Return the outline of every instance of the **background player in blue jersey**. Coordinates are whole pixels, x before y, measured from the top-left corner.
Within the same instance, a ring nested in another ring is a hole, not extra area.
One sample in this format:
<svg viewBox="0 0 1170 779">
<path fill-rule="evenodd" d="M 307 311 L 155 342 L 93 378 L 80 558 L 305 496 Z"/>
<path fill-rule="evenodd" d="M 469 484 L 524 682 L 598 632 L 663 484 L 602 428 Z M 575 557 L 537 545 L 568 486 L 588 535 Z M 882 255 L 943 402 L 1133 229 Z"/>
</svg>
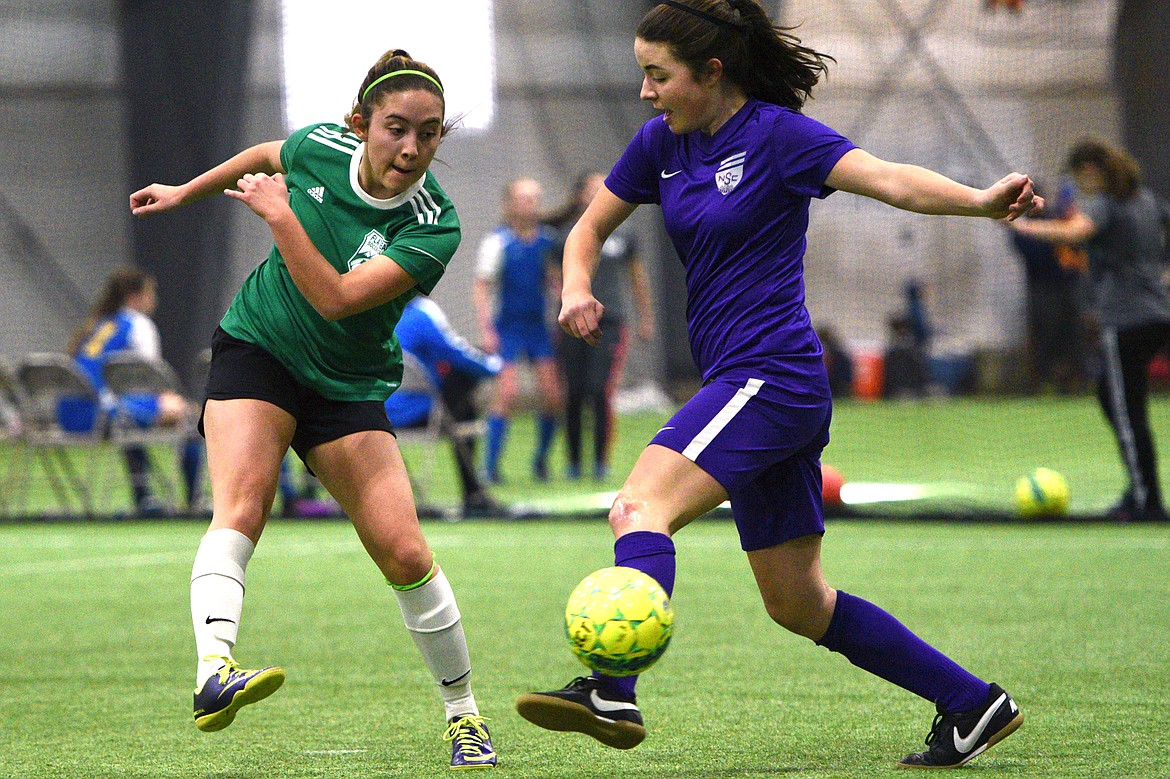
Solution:
<svg viewBox="0 0 1170 779">
<path fill-rule="evenodd" d="M 198 657 L 193 716 L 201 731 L 227 728 L 241 706 L 266 698 L 285 681 L 283 668 L 242 669 L 232 657 L 241 618 L 246 566 L 263 531 L 274 499 L 281 461 L 290 447 L 303 459 L 352 521 L 365 548 L 395 593 L 401 615 L 434 679 L 444 705 L 452 768 L 491 767 L 497 759 L 471 689 L 471 667 L 460 614 L 452 589 L 421 533 L 409 480 L 383 404 L 402 377 L 401 351 L 393 331 L 407 302 L 418 293 L 430 294 L 459 244 L 460 226 L 453 205 L 428 168 L 447 129 L 443 88 L 436 72 L 399 49 L 380 57 L 363 80 L 345 126 L 323 123 L 297 130 L 287 141 L 258 144 L 179 187 L 153 184 L 130 196 L 132 213 L 140 216 L 164 211 L 221 191 L 262 217 L 274 236 L 274 248 L 244 283 L 215 332 L 203 418 L 214 507 L 211 526 L 200 545 L 192 571 L 191 602 Z M 321 686 L 316 710 L 328 706 L 332 691 Z"/>
<path fill-rule="evenodd" d="M 583 427 L 582 420 L 585 409 L 589 407 L 593 414 L 594 478 L 600 481 L 608 476 L 608 456 L 616 426 L 613 411 L 613 398 L 619 386 L 629 344 L 630 325 L 623 290 L 628 283 L 637 312 L 637 330 L 640 340 L 649 343 L 653 338 L 655 323 L 649 279 L 638 252 L 637 240 L 632 231 L 620 228 L 603 243 L 595 271 L 593 293 L 605 309 L 602 336 L 597 349 L 578 339 L 562 339 L 559 351 L 560 362 L 565 381 L 565 430 L 569 477 L 575 479 L 581 476 Z M 568 202 L 547 219 L 557 229 L 562 248 L 569 232 L 605 181 L 603 173 L 591 172 L 578 177 Z"/>
<path fill-rule="evenodd" d="M 454 331 L 442 309 L 432 299 L 417 297 L 407 305 L 395 330 L 404 351 L 414 355 L 427 373 L 427 379 L 438 391 L 447 410 L 455 422 L 472 422 L 480 417 L 475 394 L 482 381 L 496 377 L 503 366 L 500 356 L 487 354 L 472 346 Z M 503 516 L 507 511 L 492 499 L 480 478 L 476 466 L 476 436 L 458 433 L 457 429 L 450 438 L 461 486 L 462 510 L 464 516 Z M 397 429 L 427 424 L 433 409 L 434 393 L 401 389 L 386 400 L 386 414 Z"/>
<path fill-rule="evenodd" d="M 138 268 L 118 268 L 107 278 L 100 296 L 83 324 L 74 334 L 69 345 L 69 352 L 98 392 L 103 408 L 99 409 L 84 398 L 63 398 L 58 409 L 61 424 L 66 430 L 89 431 L 104 415 L 115 416 L 142 427 L 179 425 L 188 419 L 188 404 L 182 396 L 173 392 L 115 397 L 104 384 L 103 371 L 109 356 L 120 353 L 130 353 L 156 361 L 162 360 L 159 332 L 151 317 L 157 306 L 156 282 L 153 276 Z M 151 465 L 145 446 L 134 444 L 123 448 L 137 514 L 158 517 L 169 509 L 153 495 L 150 482 Z M 195 508 L 202 444 L 195 437 L 183 448 L 182 461 L 188 507 Z"/>
<path fill-rule="evenodd" d="M 841 189 L 919 213 L 1015 218 L 1038 206 L 1029 177 L 1013 173 L 985 190 L 972 189 L 923 168 L 880 161 L 798 110 L 826 68 L 826 58 L 774 25 L 755 0 L 673 0 L 657 4 L 639 23 L 633 51 L 644 73 L 640 96 L 663 114 L 642 126 L 571 234 L 565 249 L 561 325 L 572 336 L 596 343 L 603 310 L 591 291 L 591 275 L 604 239 L 642 203 L 660 203 L 668 232 L 686 271 L 689 340 L 705 385 L 659 432 L 640 457 L 610 510 L 617 564 L 644 570 L 670 592 L 675 580 L 673 533 L 728 499 L 766 610 L 778 624 L 848 658 L 852 663 L 935 703 L 938 713 L 923 752 L 905 756 L 902 767 L 939 767 L 963 764 L 1017 729 L 1023 716 L 1006 692 L 977 678 L 920 639 L 884 610 L 826 584 L 819 557 L 824 529 L 819 456 L 828 439 L 831 399 L 821 351 L 804 304 L 803 260 L 810 200 Z M 635 678 L 594 675 L 550 692 L 521 695 L 516 704 L 522 716 L 547 729 L 581 731 L 619 749 L 639 744 L 646 734 L 635 696 Z"/>
<path fill-rule="evenodd" d="M 1148 417 L 1148 373 L 1151 360 L 1170 343 L 1170 292 L 1165 281 L 1167 239 L 1170 234 L 1170 205 L 1142 183 L 1139 166 L 1126 152 L 1097 140 L 1084 140 L 1069 151 L 1067 162 L 1081 195 L 1070 217 L 1063 220 L 1022 220 L 1011 225 L 1020 234 L 1049 242 L 1084 244 L 1088 251 L 1089 273 L 1100 330 L 1102 369 L 1098 384 L 1099 403 L 1115 434 L 1130 484 L 1119 503 L 1110 510 L 1109 517 L 1117 521 L 1168 521 L 1159 481 L 1156 452 Z"/>
<path fill-rule="evenodd" d="M 452 421 L 456 423 L 472 422 L 480 417 L 476 396 L 481 382 L 497 375 L 503 365 L 499 356 L 487 354 L 472 346 L 454 331 L 442 309 L 430 298 L 416 297 L 407 304 L 394 331 L 404 352 L 414 356 L 430 387 L 417 390 L 415 384 L 401 386 L 385 402 L 386 415 L 397 430 L 426 426 L 431 422 L 437 392 Z M 501 517 L 509 510 L 492 499 L 476 468 L 476 436 L 456 429 L 446 432 L 451 444 L 461 488 L 463 517 Z M 299 486 L 294 481 L 287 457 L 282 467 L 280 488 L 284 496 L 285 516 L 336 516 L 340 510 L 334 501 L 317 499 L 319 481 L 307 474 Z M 429 510 L 420 505 L 417 509 L 422 517 Z"/>
<path fill-rule="evenodd" d="M 540 222 L 541 185 L 530 177 L 512 180 L 505 189 L 502 208 L 504 223 L 483 240 L 479 249 L 474 295 L 483 348 L 502 357 L 504 365 L 497 379 L 497 394 L 489 413 L 485 459 L 488 480 L 501 482 L 499 462 L 505 443 L 510 417 L 515 413 L 519 397 L 518 361 L 526 360 L 532 365 L 540 407 L 537 441 L 532 463 L 533 473 L 538 480 L 547 479 L 547 456 L 554 436 L 561 395 L 548 319 L 549 290 L 559 286 L 550 271 L 557 243 L 555 231 Z"/>
</svg>

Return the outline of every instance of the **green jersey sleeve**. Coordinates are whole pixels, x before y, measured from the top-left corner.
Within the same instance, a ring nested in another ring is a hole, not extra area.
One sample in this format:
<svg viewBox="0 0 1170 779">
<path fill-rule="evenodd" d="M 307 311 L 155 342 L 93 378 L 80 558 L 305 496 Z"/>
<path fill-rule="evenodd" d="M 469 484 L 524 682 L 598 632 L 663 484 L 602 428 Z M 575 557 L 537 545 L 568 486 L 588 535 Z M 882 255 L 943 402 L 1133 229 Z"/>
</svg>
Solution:
<svg viewBox="0 0 1170 779">
<path fill-rule="evenodd" d="M 461 230 L 458 218 L 453 208 L 445 208 L 436 223 L 413 224 L 400 230 L 384 253 L 407 271 L 415 281 L 420 292 L 429 295 L 445 271 L 461 240 Z"/>
<path fill-rule="evenodd" d="M 313 130 L 319 125 L 310 125 L 296 131 L 285 140 L 281 147 L 280 154 L 280 161 L 283 169 L 287 172 L 293 170 L 293 161 L 301 144 L 312 130 Z"/>
</svg>

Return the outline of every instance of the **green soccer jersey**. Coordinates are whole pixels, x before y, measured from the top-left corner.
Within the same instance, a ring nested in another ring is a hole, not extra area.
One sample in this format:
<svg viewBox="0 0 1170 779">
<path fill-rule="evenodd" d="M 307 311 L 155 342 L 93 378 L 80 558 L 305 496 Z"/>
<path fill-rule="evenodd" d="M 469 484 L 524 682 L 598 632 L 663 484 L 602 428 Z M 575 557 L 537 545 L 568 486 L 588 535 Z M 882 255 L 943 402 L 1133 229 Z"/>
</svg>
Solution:
<svg viewBox="0 0 1170 779">
<path fill-rule="evenodd" d="M 444 272 L 461 239 L 460 224 L 452 203 L 429 171 L 411 188 L 390 200 L 375 199 L 358 186 L 358 168 L 365 144 L 341 125 L 316 124 L 295 132 L 282 146 L 280 156 L 289 192 L 289 204 L 318 251 L 342 274 L 373 257 L 384 254 L 404 268 L 418 284 L 413 290 L 385 304 L 331 323 L 320 316 L 298 290 L 277 248 L 248 276 L 220 324 L 228 334 L 261 347 L 279 360 L 299 381 L 327 398 L 349 401 L 384 400 L 398 387 L 402 376 L 402 354 L 394 329 L 407 302 L 420 291 L 428 295 Z"/>
</svg>

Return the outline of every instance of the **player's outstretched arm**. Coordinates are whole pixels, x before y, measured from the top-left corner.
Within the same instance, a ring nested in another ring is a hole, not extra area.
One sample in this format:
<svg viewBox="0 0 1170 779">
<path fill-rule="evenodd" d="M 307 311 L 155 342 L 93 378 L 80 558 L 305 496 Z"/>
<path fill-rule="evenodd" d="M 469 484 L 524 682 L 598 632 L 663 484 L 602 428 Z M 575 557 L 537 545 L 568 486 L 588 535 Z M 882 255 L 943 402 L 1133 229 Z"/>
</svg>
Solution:
<svg viewBox="0 0 1170 779">
<path fill-rule="evenodd" d="M 627 203 L 613 194 L 603 184 L 584 213 L 570 232 L 565 245 L 563 261 L 562 307 L 557 321 L 564 331 L 593 345 L 598 344 L 601 335 L 600 324 L 604 306 L 592 295 L 592 276 L 597 264 L 602 245 L 609 236 L 636 209 L 636 204 Z"/>
<path fill-rule="evenodd" d="M 284 172 L 279 157 L 282 141 L 273 141 L 256 145 L 239 153 L 226 161 L 182 185 L 170 185 L 154 183 L 135 192 L 130 197 L 130 207 L 133 216 L 143 216 L 176 208 L 235 186 L 236 182 L 248 173 L 273 173 Z"/>
<path fill-rule="evenodd" d="M 1035 195 L 1032 180 L 1025 174 L 1011 173 L 986 189 L 978 189 L 958 183 L 936 172 L 918 166 L 888 162 L 859 149 L 852 149 L 841 158 L 827 177 L 826 184 L 836 189 L 873 198 L 898 208 L 923 214 L 973 216 L 1012 220 L 1043 207 L 1043 199 Z"/>
<path fill-rule="evenodd" d="M 1089 241 L 1100 231 L 1097 225 L 1079 209 L 1074 207 L 1067 217 L 1060 219 L 1027 219 L 1014 222 L 1010 228 L 1016 232 L 1029 237 L 1051 243 L 1080 244 Z"/>
</svg>

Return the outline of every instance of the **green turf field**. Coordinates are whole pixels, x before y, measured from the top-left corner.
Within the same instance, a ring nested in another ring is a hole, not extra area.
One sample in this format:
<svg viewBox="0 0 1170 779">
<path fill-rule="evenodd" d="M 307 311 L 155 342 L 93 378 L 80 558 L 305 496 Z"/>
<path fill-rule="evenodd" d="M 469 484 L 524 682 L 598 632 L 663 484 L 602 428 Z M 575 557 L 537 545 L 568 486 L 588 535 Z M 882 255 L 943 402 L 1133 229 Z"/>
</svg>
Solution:
<svg viewBox="0 0 1170 779">
<path fill-rule="evenodd" d="M 249 569 L 249 592 L 238 654 L 245 664 L 283 663 L 290 679 L 274 698 L 248 709 L 222 734 L 200 734 L 190 720 L 194 651 L 187 598 L 190 564 L 205 521 L 0 523 L 0 777 L 421 777 L 447 775 L 439 699 L 412 646 L 392 598 L 345 521 L 273 521 Z M 927 485 L 929 500 L 851 507 L 864 521 L 832 519 L 826 541 L 826 568 L 832 584 L 881 604 L 980 676 L 1006 685 L 1028 717 L 1023 730 L 966 770 L 1027 777 L 1169 776 L 1170 654 L 1170 527 L 1012 522 L 947 524 L 930 520 L 968 514 L 1010 517 L 1014 479 L 1041 464 L 1062 471 L 1072 486 L 1072 513 L 1082 520 L 1104 511 L 1124 487 L 1114 442 L 1092 398 L 838 404 L 826 459 L 852 482 Z M 676 643 L 640 687 L 651 738 L 631 753 L 610 751 L 579 735 L 544 733 L 517 718 L 511 702 L 522 691 L 557 687 L 582 670 L 565 647 L 560 625 L 562 604 L 580 576 L 611 561 L 611 541 L 604 519 L 428 523 L 424 527 L 460 598 L 476 667 L 476 689 L 500 751 L 502 775 L 518 777 L 748 777 L 795 773 L 812 777 L 883 776 L 901 755 L 921 745 L 933 708 L 768 623 L 728 520 L 707 518 L 680 534 Z M 513 428 L 502 499 L 551 511 L 597 516 L 665 415 L 623 416 L 609 480 L 534 484 L 527 475 L 532 426 L 522 417 Z M 50 513 L 58 511 L 42 473 L 10 446 L 0 449 L 1 498 Z M 458 498 L 446 445 L 407 445 L 406 456 L 427 501 L 450 505 Z M 99 492 L 107 511 L 125 511 L 127 499 L 115 453 L 79 452 L 78 465 L 113 474 Z M 1170 401 L 1159 395 L 1150 409 L 1159 442 L 1170 442 Z"/>
<path fill-rule="evenodd" d="M 245 709 L 226 732 L 202 735 L 190 719 L 194 652 L 187 599 L 189 566 L 203 526 L 196 522 L 0 525 L 0 775 L 7 777 L 423 777 L 448 775 L 438 696 L 404 629 L 394 600 L 344 522 L 275 522 L 252 561 L 238 657 L 247 664 L 283 663 L 289 680 L 273 698 Z M 730 521 L 706 518 L 680 534 L 675 643 L 639 687 L 650 738 L 629 753 L 609 750 L 580 735 L 541 732 L 515 715 L 511 702 L 521 691 L 558 686 L 583 670 L 566 647 L 560 623 L 564 600 L 580 576 L 611 561 L 608 530 L 603 521 L 427 523 L 427 533 L 459 596 L 476 668 L 476 689 L 501 757 L 498 775 L 514 777 L 858 777 L 890 775 L 892 762 L 920 743 L 930 725 L 932 706 L 771 625 L 760 606 Z M 880 603 L 979 675 L 1006 685 L 1028 717 L 1022 730 L 966 769 L 984 777 L 1167 777 L 1170 713 L 1169 529 L 1151 526 L 962 524 L 836 521 L 826 539 L 826 568 L 832 584 Z"/>
</svg>

